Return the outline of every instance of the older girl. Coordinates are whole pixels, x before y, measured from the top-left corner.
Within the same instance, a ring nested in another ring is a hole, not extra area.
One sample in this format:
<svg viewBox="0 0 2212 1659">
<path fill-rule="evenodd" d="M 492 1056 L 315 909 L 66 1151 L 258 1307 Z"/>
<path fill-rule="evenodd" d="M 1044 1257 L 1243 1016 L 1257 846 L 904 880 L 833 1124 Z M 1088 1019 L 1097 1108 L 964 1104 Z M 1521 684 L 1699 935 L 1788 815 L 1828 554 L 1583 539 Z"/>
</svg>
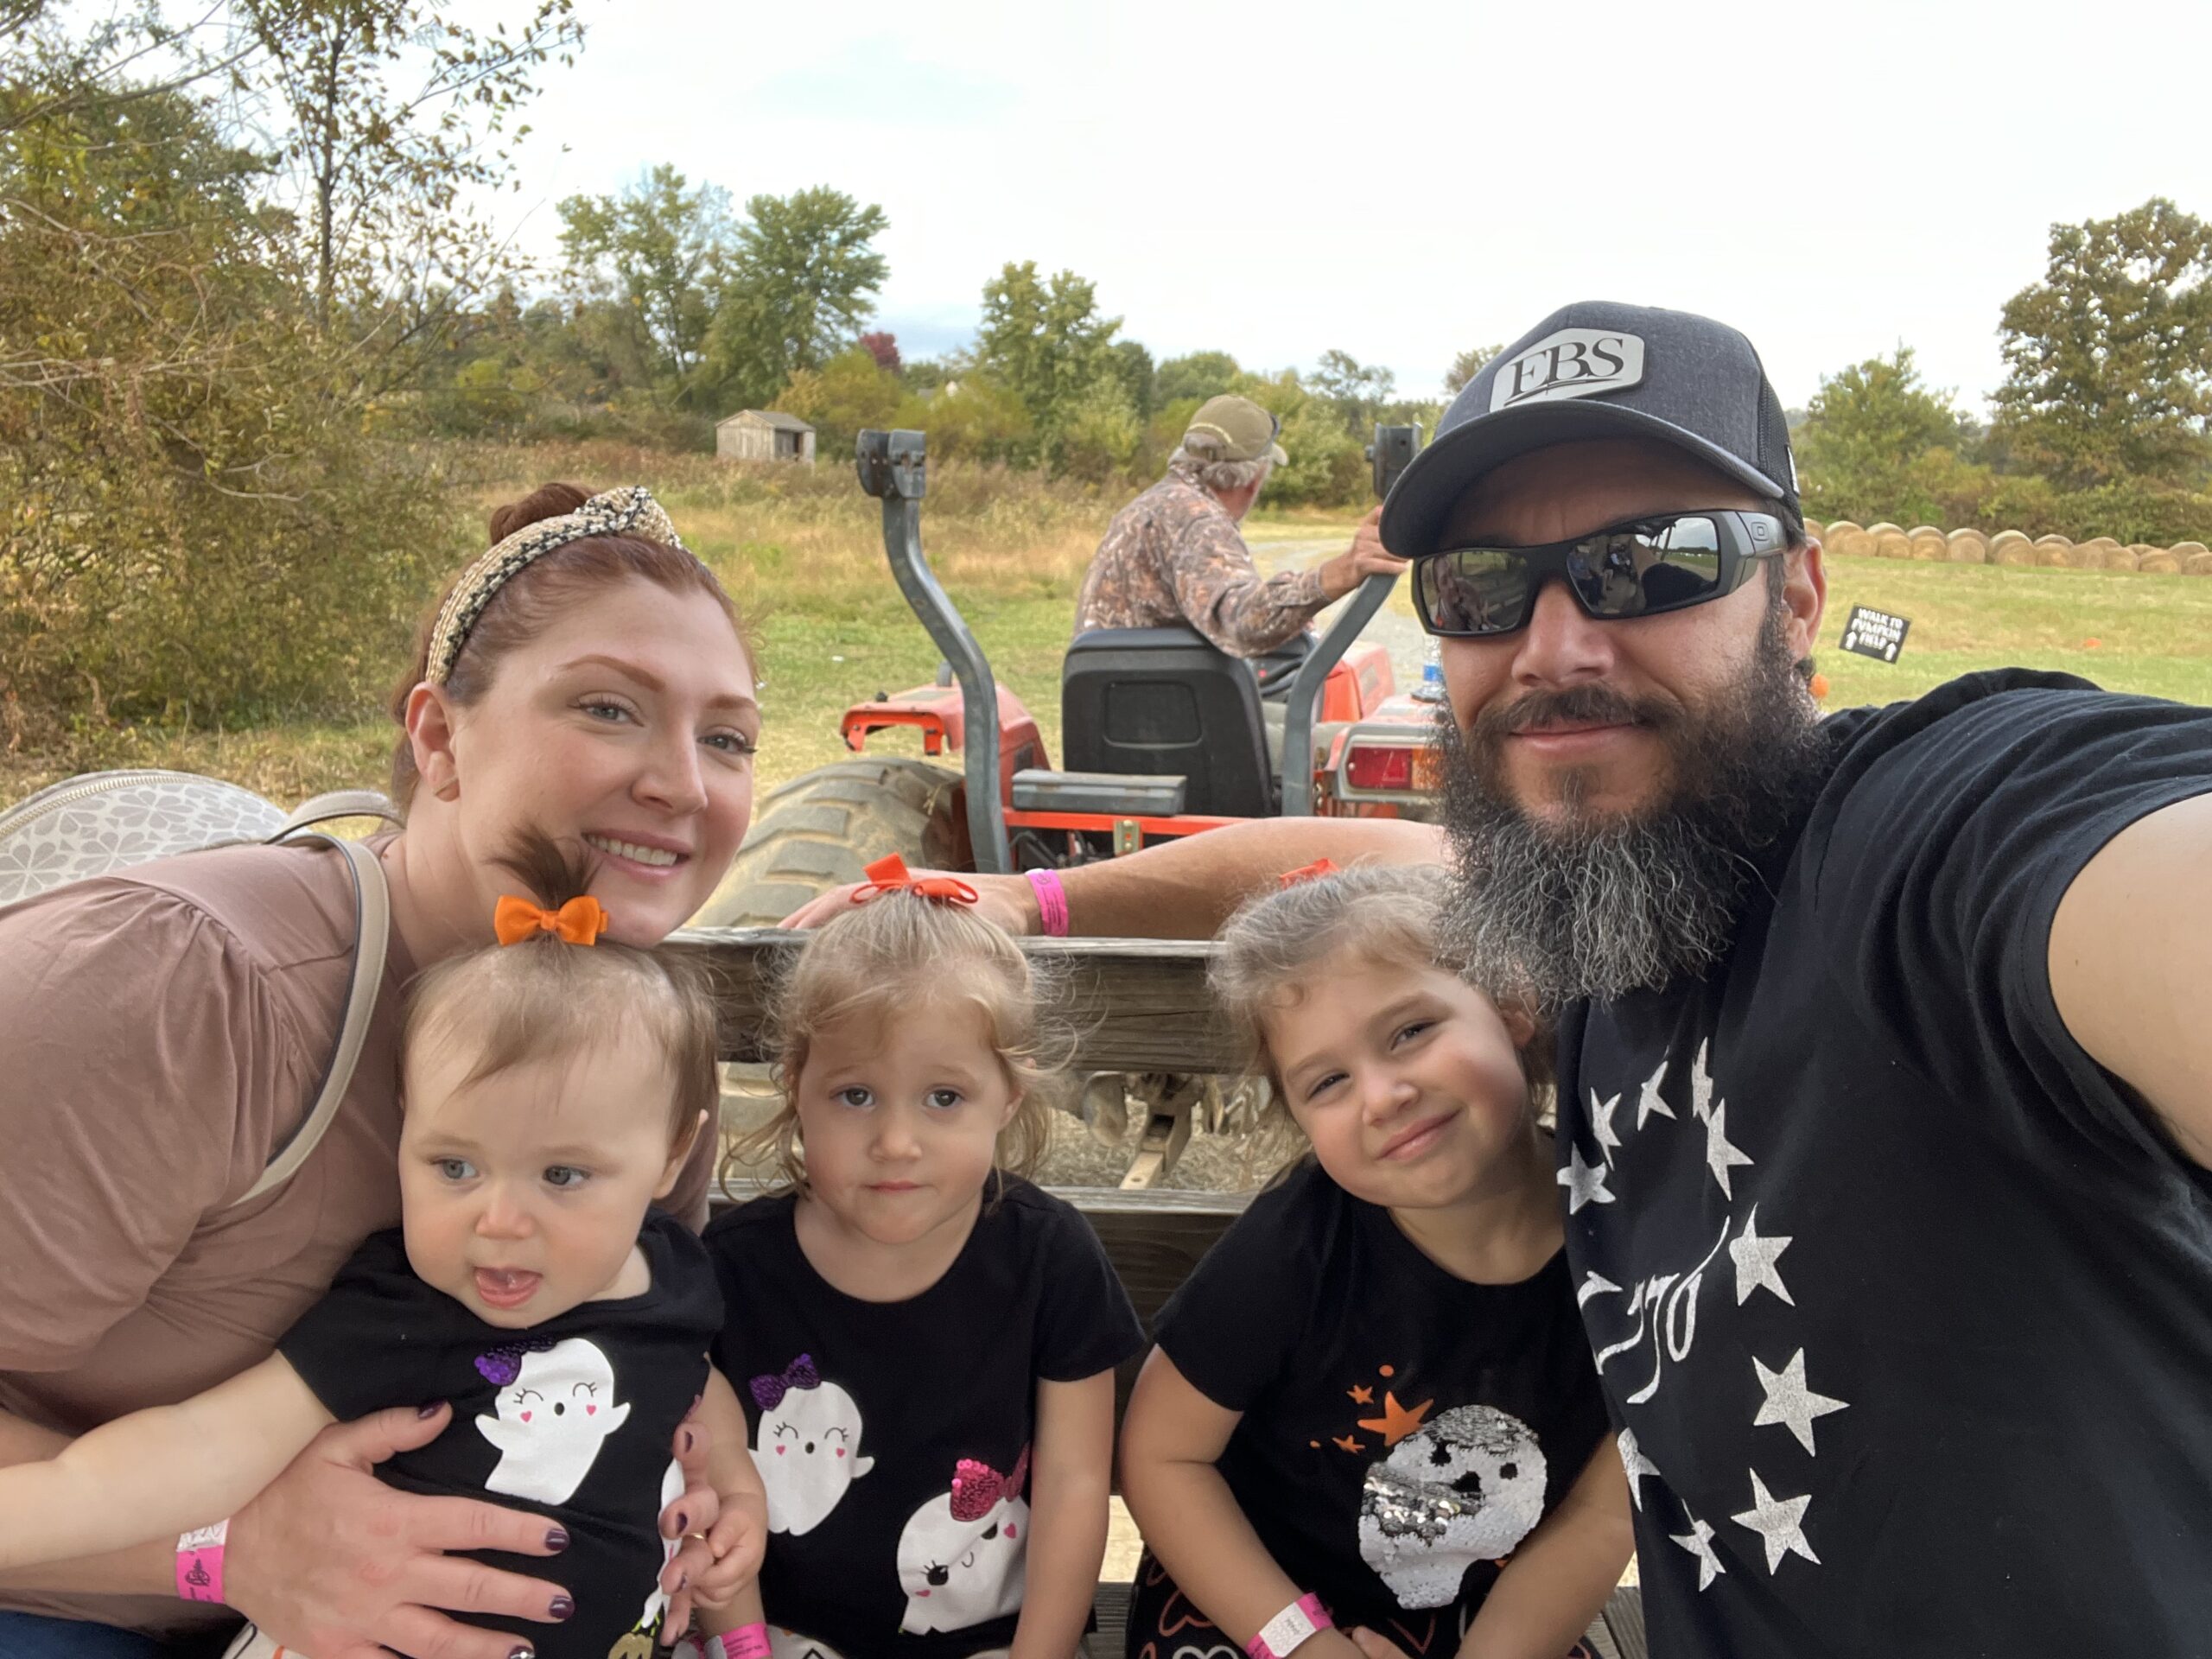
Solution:
<svg viewBox="0 0 2212 1659">
<path fill-rule="evenodd" d="M 336 1122 L 293 1179 L 234 1210 L 312 1098 L 343 1007 L 354 930 L 351 880 L 337 853 L 308 847 L 221 849 L 69 886 L 0 912 L 0 996 L 10 1033 L 0 1081 L 0 1461 L 49 1456 L 71 1437 L 126 1412 L 193 1395 L 259 1363 L 367 1236 L 399 1220 L 397 988 L 419 969 L 487 943 L 505 852 L 524 833 L 591 845 L 601 860 L 593 887 L 626 943 L 655 943 L 706 900 L 735 852 L 749 818 L 759 718 L 753 669 L 732 603 L 645 492 L 552 486 L 493 515 L 490 550 L 454 582 L 428 628 L 393 709 L 401 727 L 393 783 L 408 824 L 376 848 L 391 891 L 393 932 L 380 1011 Z M 389 1490 L 367 1471 L 440 1427 L 401 1408 L 327 1429 L 230 1521 L 228 1604 L 277 1639 L 326 1659 L 372 1651 L 509 1659 L 515 1637 L 457 1624 L 433 1609 L 549 1622 L 566 1594 L 554 1560 L 540 1579 L 446 1559 L 462 1548 L 554 1556 L 559 1543 L 543 1517 L 466 1500 L 431 1500 Z M 160 1544 L 7 1574 L 0 1591 L 1 1649 L 19 1659 L 146 1659 L 168 1637 L 220 1624 L 224 1611 L 178 1600 L 175 1548 Z M 696 1534 L 712 1523 L 715 1499 L 692 1452 L 690 1489 L 667 1509 L 664 1529 Z M 702 1218 L 712 1147 L 703 1136 L 668 1201 L 695 1224 Z M 667 1569 L 670 1584 L 701 1562 L 690 1550 Z"/>
</svg>

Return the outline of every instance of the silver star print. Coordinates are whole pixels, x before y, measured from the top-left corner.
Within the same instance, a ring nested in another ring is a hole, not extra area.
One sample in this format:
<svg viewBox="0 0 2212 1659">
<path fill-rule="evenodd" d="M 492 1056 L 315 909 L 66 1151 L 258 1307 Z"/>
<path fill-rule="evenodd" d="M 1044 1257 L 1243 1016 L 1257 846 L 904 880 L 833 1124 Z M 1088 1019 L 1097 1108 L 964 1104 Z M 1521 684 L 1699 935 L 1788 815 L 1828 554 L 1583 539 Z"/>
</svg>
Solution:
<svg viewBox="0 0 2212 1659">
<path fill-rule="evenodd" d="M 1754 1160 L 1727 1141 L 1725 1131 L 1726 1103 L 1714 1106 L 1705 1120 L 1707 1142 L 1707 1158 L 1713 1176 L 1726 1197 L 1732 1198 L 1729 1172 L 1732 1167 L 1751 1166 Z"/>
<path fill-rule="evenodd" d="M 1811 1423 L 1819 1417 L 1847 1408 L 1847 1402 L 1810 1391 L 1806 1379 L 1804 1351 L 1801 1348 L 1778 1373 L 1770 1370 L 1754 1357 L 1752 1363 L 1766 1397 L 1754 1417 L 1754 1426 L 1783 1425 L 1789 1428 L 1809 1454 L 1816 1452 Z"/>
<path fill-rule="evenodd" d="M 1766 1564 L 1770 1576 L 1776 1573 L 1784 1554 L 1794 1553 L 1817 1565 L 1820 1561 L 1807 1542 L 1801 1524 L 1811 1500 L 1809 1495 L 1781 1499 L 1772 1497 L 1754 1469 L 1750 1473 L 1755 1503 L 1752 1508 L 1731 1516 L 1733 1522 L 1761 1535 L 1765 1549 Z"/>
<path fill-rule="evenodd" d="M 1741 1235 L 1727 1247 L 1735 1264 L 1737 1300 L 1740 1307 L 1757 1289 L 1765 1288 L 1792 1306 L 1795 1300 L 1779 1276 L 1777 1261 L 1793 1240 L 1789 1236 L 1760 1237 L 1756 1231 L 1757 1205 L 1752 1206 Z"/>
<path fill-rule="evenodd" d="M 1614 1201 L 1614 1196 L 1604 1187 L 1607 1168 L 1602 1161 L 1595 1166 L 1585 1164 L 1580 1156 L 1579 1147 L 1570 1147 L 1570 1167 L 1557 1173 L 1557 1182 L 1568 1188 L 1570 1215 L 1576 1213 L 1588 1203 L 1609 1204 Z"/>
<path fill-rule="evenodd" d="M 1683 1535 L 1669 1535 L 1671 1540 L 1696 1556 L 1699 1561 L 1698 1591 L 1703 1592 L 1726 1571 L 1711 1544 L 1716 1534 L 1711 1525 L 1684 1510 L 1692 1531 Z"/>
<path fill-rule="evenodd" d="M 1663 1479 L 1656 1467 L 1642 1455 L 1632 1430 L 1624 1429 L 1618 1434 L 1618 1442 L 1626 1476 L 1630 1481 L 1632 1499 L 1637 1510 L 1641 1510 L 1641 1479 L 1647 1475 Z"/>
<path fill-rule="evenodd" d="M 1692 1109 L 1694 1116 L 1702 1122 L 1708 1119 L 1713 1108 L 1713 1084 L 1707 1068 L 1707 1059 L 1710 1041 L 1701 1044 L 1692 1063 Z"/>
<path fill-rule="evenodd" d="M 1606 1166 L 1610 1169 L 1613 1163 L 1612 1152 L 1621 1147 L 1622 1143 L 1612 1126 L 1613 1115 L 1620 1103 L 1621 1096 L 1618 1093 L 1609 1099 L 1600 1101 L 1593 1088 L 1591 1091 L 1591 1108 L 1592 1133 Z"/>
<path fill-rule="evenodd" d="M 1674 1119 L 1676 1116 L 1671 1108 L 1661 1097 L 1659 1090 L 1669 1069 L 1669 1062 L 1662 1059 L 1655 1073 L 1642 1084 L 1635 1127 L 1640 1131 L 1650 1116 L 1656 1113 Z"/>
</svg>

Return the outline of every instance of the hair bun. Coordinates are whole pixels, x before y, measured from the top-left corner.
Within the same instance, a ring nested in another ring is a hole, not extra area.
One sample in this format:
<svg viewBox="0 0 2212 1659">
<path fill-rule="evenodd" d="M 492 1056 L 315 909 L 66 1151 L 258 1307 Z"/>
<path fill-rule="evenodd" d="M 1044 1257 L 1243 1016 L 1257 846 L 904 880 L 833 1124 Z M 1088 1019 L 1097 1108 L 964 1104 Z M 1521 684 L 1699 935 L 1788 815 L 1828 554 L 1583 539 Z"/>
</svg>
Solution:
<svg viewBox="0 0 2212 1659">
<path fill-rule="evenodd" d="M 496 507 L 490 515 L 488 546 L 495 546 L 517 531 L 537 523 L 576 512 L 594 493 L 574 484 L 554 480 L 544 484 L 519 500 Z"/>
</svg>

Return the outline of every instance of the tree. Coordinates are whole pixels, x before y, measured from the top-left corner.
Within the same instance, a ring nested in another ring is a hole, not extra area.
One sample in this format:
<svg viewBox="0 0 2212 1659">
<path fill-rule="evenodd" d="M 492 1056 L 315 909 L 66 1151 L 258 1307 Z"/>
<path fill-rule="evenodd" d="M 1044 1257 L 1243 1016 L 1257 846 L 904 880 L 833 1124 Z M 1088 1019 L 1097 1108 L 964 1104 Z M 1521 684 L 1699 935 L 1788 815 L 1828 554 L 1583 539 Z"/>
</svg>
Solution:
<svg viewBox="0 0 2212 1659">
<path fill-rule="evenodd" d="M 1235 358 L 1226 352 L 1211 351 L 1190 353 L 1164 361 L 1156 372 L 1152 402 L 1155 410 L 1167 404 L 1188 398 L 1202 401 L 1228 390 L 1242 372 Z"/>
<path fill-rule="evenodd" d="M 1916 462 L 1932 450 L 1956 453 L 1962 442 L 1963 422 L 1947 391 L 1930 391 L 1922 383 L 1912 348 L 1900 343 L 1891 358 L 1871 358 L 1823 379 L 1793 441 L 1805 506 L 1817 518 L 1861 515 L 1897 516 L 1904 522 L 1931 519 L 1939 510 L 1912 481 Z"/>
<path fill-rule="evenodd" d="M 1445 376 L 1444 384 L 1446 393 L 1455 397 L 1503 350 L 1502 345 L 1494 344 L 1470 348 L 1459 353 Z"/>
<path fill-rule="evenodd" d="M 861 334 L 858 344 L 868 351 L 880 369 L 895 375 L 902 372 L 902 361 L 894 334 L 889 332 L 879 331 Z"/>
<path fill-rule="evenodd" d="M 1112 342 L 1114 371 L 1127 404 L 1140 427 L 1149 419 L 1154 409 L 1155 368 L 1151 353 L 1141 342 L 1125 337 Z"/>
<path fill-rule="evenodd" d="M 696 386 L 735 247 L 736 232 L 728 213 L 728 192 L 704 182 L 693 189 L 677 169 L 664 163 L 655 167 L 615 197 L 571 196 L 561 202 L 562 242 L 572 276 L 593 299 L 612 299 L 655 376 L 664 403 L 687 403 Z"/>
<path fill-rule="evenodd" d="M 783 198 L 759 194 L 748 201 L 730 265 L 729 281 L 715 324 L 713 356 L 731 392 L 745 399 L 770 397 L 799 369 L 817 369 L 855 342 L 888 271 L 887 262 L 871 245 L 889 226 L 883 210 L 826 187 L 815 187 Z"/>
<path fill-rule="evenodd" d="M 475 293 L 513 268 L 507 245 L 466 204 L 466 196 L 505 181 L 512 162 L 501 143 L 507 119 L 535 92 L 534 74 L 550 57 L 569 64 L 583 36 L 570 0 L 537 0 L 527 21 L 512 35 L 501 22 L 488 37 L 452 20 L 428 0 L 237 0 L 238 16 L 258 54 L 243 76 L 247 101 L 270 116 L 278 161 L 290 172 L 306 226 L 317 325 L 329 333 L 343 302 L 380 313 L 397 304 L 403 325 L 385 351 L 445 321 L 455 299 Z"/>
<path fill-rule="evenodd" d="M 2004 308 L 2000 334 L 2009 374 L 1997 394 L 1993 439 L 2012 462 L 2075 488 L 2128 478 L 2188 487 L 2202 480 L 2212 449 L 2212 227 L 2159 197 L 2113 219 L 2051 226 L 2045 279 L 2013 296 Z"/>
<path fill-rule="evenodd" d="M 1115 393 L 1122 397 L 1112 342 L 1121 321 L 1099 315 L 1093 283 L 1065 270 L 1044 283 L 1033 261 L 1007 264 L 983 290 L 983 314 L 975 347 L 978 365 L 1022 401 L 1048 466 L 1059 465 L 1061 440 L 1081 405 L 1086 423 L 1095 427 L 1104 418 L 1093 391 L 1100 381 L 1110 382 Z"/>
<path fill-rule="evenodd" d="M 849 454 L 857 433 L 864 428 L 891 426 L 906 395 L 897 378 L 881 367 L 874 354 L 857 343 L 817 369 L 798 369 L 773 407 L 804 418 L 818 429 L 818 452 Z"/>
<path fill-rule="evenodd" d="M 1371 429 L 1381 410 L 1389 403 L 1395 390 L 1395 376 L 1388 368 L 1365 366 L 1344 351 L 1332 349 L 1324 353 L 1310 383 L 1316 395 L 1333 410 L 1349 434 L 1360 437 Z"/>
</svg>

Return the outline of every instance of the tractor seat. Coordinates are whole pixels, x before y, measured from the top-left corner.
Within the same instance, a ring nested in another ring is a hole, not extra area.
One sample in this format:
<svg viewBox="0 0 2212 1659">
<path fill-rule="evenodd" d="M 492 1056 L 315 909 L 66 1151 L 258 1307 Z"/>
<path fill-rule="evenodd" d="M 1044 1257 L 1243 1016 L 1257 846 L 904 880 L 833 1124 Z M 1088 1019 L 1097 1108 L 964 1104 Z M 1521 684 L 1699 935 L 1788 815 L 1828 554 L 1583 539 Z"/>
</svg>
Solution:
<svg viewBox="0 0 2212 1659">
<path fill-rule="evenodd" d="M 1251 669 L 1186 626 L 1099 630 L 1076 636 L 1064 661 L 1062 751 L 1065 766 L 1071 772 L 1180 776 L 1186 780 L 1185 810 L 1203 816 L 1260 817 L 1275 814 L 1277 791 L 1268 757 L 1258 686 Z"/>
</svg>

